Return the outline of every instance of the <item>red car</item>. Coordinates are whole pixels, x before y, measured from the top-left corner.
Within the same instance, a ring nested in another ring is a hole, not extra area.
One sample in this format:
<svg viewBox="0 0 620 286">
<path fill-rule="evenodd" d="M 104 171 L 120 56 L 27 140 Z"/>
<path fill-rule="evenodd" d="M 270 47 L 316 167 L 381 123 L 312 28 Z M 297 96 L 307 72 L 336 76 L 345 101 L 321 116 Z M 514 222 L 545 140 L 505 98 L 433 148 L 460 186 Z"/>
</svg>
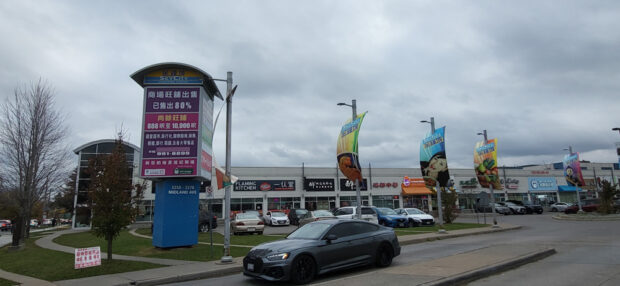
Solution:
<svg viewBox="0 0 620 286">
<path fill-rule="evenodd" d="M 598 208 L 600 204 L 600 200 L 596 199 L 586 199 L 581 202 L 581 207 L 584 212 L 592 212 L 597 211 Z M 576 202 L 574 205 L 570 206 L 565 209 L 565 214 L 574 214 L 578 212 L 579 208 L 578 204 Z"/>
<path fill-rule="evenodd" d="M 11 229 L 12 225 L 10 220 L 0 220 L 0 230 L 3 231 L 7 231 Z"/>
</svg>

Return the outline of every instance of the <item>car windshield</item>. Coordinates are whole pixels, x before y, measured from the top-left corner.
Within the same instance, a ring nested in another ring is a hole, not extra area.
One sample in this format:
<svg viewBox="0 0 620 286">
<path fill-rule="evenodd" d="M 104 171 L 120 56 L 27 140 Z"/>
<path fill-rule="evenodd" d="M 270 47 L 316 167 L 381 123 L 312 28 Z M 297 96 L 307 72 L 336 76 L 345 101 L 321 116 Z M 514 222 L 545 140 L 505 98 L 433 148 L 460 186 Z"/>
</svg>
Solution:
<svg viewBox="0 0 620 286">
<path fill-rule="evenodd" d="M 244 219 L 257 219 L 258 221 L 258 217 L 254 214 L 248 213 L 239 213 L 241 214 L 237 214 L 236 217 L 237 220 Z"/>
<path fill-rule="evenodd" d="M 511 202 L 504 202 L 505 205 L 510 206 L 515 206 L 517 205 Z"/>
<path fill-rule="evenodd" d="M 394 210 L 387 208 L 378 208 L 378 211 L 383 215 L 397 215 L 397 214 Z"/>
<path fill-rule="evenodd" d="M 295 210 L 296 214 L 300 216 L 304 215 L 304 214 L 308 213 L 308 210 L 302 209 L 297 209 L 299 210 Z"/>
<path fill-rule="evenodd" d="M 316 210 L 318 211 L 313 211 L 312 213 L 314 217 L 332 217 L 333 215 L 332 213 L 326 210 Z"/>
<path fill-rule="evenodd" d="M 406 209 L 407 213 L 412 214 L 425 214 L 424 212 L 418 209 L 414 208 L 410 208 Z"/>
<path fill-rule="evenodd" d="M 376 215 L 376 213 L 370 208 L 362 208 L 362 214 L 369 214 Z"/>
<path fill-rule="evenodd" d="M 318 240 L 326 230 L 330 228 L 331 224 L 315 222 L 313 223 L 304 225 L 293 232 L 287 236 L 287 239 L 303 239 Z"/>
<path fill-rule="evenodd" d="M 280 212 L 272 212 L 272 217 L 285 217 L 286 215 L 284 213 Z"/>
</svg>

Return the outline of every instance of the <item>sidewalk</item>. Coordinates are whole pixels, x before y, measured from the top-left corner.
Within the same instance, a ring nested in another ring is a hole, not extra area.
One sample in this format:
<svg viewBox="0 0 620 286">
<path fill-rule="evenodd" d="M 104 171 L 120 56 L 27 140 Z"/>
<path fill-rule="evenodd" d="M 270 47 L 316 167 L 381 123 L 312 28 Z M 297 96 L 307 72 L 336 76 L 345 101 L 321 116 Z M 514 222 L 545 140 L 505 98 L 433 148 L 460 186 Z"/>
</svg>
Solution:
<svg viewBox="0 0 620 286">
<path fill-rule="evenodd" d="M 415 264 L 415 269 L 426 269 L 422 271 L 407 269 L 402 267 L 414 267 L 409 265 L 394 267 L 390 267 L 382 271 L 387 271 L 408 273 L 410 285 L 423 285 L 419 283 L 433 283 L 424 285 L 448 285 L 464 279 L 473 279 L 498 273 L 510 267 L 515 267 L 545 257 L 554 253 L 554 249 L 533 249 L 529 247 L 507 247 L 493 246 L 470 252 Z M 169 265 L 161 268 L 76 279 L 52 282 L 56 285 L 70 286 L 75 285 L 87 285 L 91 286 L 108 285 L 156 285 L 222 276 L 243 272 L 242 257 L 235 258 L 231 264 L 223 264 L 218 261 L 205 262 L 185 261 L 116 255 L 114 259 L 122 259 L 148 262 Z M 430 233 L 399 237 L 400 244 L 405 245 L 443 239 L 518 229 L 520 226 L 501 224 L 499 228 L 488 227 L 475 229 L 457 230 L 443 234 L 437 233 Z M 75 232 L 72 230 L 65 230 L 35 241 L 39 246 L 56 250 L 73 253 L 73 248 L 57 245 L 51 241 L 60 234 Z M 23 285 L 50 285 L 48 281 L 41 281 Z M 475 258 L 480 263 L 473 265 L 468 262 Z M 369 280 L 364 280 L 363 285 L 368 285 Z M 449 271 L 441 271 L 437 269 L 449 269 Z M 0 277 L 5 277 L 4 273 L 0 272 Z M 10 280 L 21 282 L 17 279 Z M 442 273 L 448 273 L 441 277 Z M 378 281 L 376 285 L 382 285 Z"/>
</svg>

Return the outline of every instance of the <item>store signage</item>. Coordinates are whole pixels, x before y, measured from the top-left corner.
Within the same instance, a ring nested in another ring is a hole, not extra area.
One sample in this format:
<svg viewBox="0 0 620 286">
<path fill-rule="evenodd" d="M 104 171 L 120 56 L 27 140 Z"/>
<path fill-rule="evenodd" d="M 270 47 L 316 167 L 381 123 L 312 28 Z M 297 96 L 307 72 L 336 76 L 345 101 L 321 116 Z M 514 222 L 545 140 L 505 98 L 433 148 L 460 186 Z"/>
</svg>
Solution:
<svg viewBox="0 0 620 286">
<path fill-rule="evenodd" d="M 476 178 L 471 178 L 470 180 L 460 181 L 459 184 L 462 189 L 472 189 L 477 188 L 478 184 L 478 182 Z"/>
<path fill-rule="evenodd" d="M 78 269 L 96 266 L 101 266 L 101 255 L 100 248 L 98 245 L 97 247 L 83 248 L 75 248 L 75 258 L 74 269 Z"/>
<path fill-rule="evenodd" d="M 403 180 L 403 185 L 407 187 L 410 185 L 410 178 L 407 176 L 405 176 Z"/>
<path fill-rule="evenodd" d="M 333 179 L 324 179 L 306 178 L 304 181 L 304 189 L 307 191 L 334 191 L 335 189 L 335 180 Z"/>
<path fill-rule="evenodd" d="M 295 191 L 295 180 L 238 180 L 234 185 L 234 191 Z"/>
<path fill-rule="evenodd" d="M 340 190 L 343 191 L 356 191 L 355 182 L 347 179 L 340 179 Z M 368 189 L 367 179 L 363 179 L 363 182 L 360 182 L 360 190 L 363 191 L 367 191 Z"/>
<path fill-rule="evenodd" d="M 558 191 L 558 188 L 557 183 L 555 178 L 551 177 L 529 177 L 528 180 L 528 189 L 531 191 Z"/>
<path fill-rule="evenodd" d="M 145 87 L 144 120 L 142 142 L 142 176 L 149 178 L 190 177 L 200 177 L 209 180 L 211 176 L 212 161 L 211 157 L 212 152 L 211 148 L 213 131 L 212 116 L 213 102 L 201 86 L 187 87 L 165 86 L 158 87 Z"/>
<path fill-rule="evenodd" d="M 508 189 L 518 189 L 519 180 L 514 179 L 510 178 L 505 179 L 507 180 L 501 179 L 500 178 L 500 183 L 506 187 Z"/>
<path fill-rule="evenodd" d="M 380 182 L 378 183 L 373 183 L 373 188 L 396 188 L 398 187 L 398 183 L 396 182 Z"/>
</svg>

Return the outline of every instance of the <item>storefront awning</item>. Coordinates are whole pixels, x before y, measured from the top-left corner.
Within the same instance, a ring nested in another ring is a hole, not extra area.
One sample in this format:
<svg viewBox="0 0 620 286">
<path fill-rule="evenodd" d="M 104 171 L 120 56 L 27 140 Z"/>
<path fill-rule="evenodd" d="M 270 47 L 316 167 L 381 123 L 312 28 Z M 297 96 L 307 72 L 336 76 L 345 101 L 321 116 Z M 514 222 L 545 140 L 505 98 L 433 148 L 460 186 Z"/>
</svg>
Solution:
<svg viewBox="0 0 620 286">
<path fill-rule="evenodd" d="M 411 178 L 409 183 L 407 187 L 404 183 L 401 183 L 401 187 L 403 195 L 430 195 L 435 193 L 426 187 L 423 179 L 419 178 Z"/>
<path fill-rule="evenodd" d="M 575 186 L 563 185 L 559 185 L 558 187 L 558 191 L 563 192 L 563 191 L 565 192 L 570 191 L 574 192 L 576 191 L 576 187 Z M 585 191 L 584 189 L 580 187 L 580 191 Z"/>
</svg>

